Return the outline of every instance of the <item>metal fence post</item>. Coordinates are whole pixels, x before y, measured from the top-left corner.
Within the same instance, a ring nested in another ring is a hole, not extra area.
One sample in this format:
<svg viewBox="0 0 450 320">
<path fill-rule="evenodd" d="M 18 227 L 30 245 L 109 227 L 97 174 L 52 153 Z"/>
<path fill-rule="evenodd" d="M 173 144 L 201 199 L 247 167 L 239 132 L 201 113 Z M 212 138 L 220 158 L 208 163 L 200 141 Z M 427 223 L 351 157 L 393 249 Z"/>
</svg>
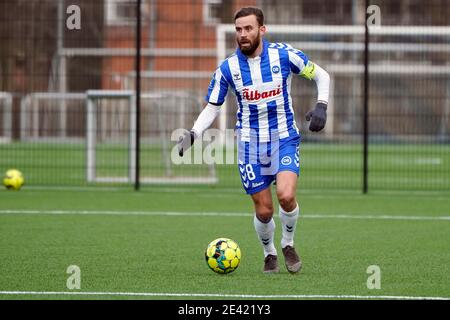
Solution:
<svg viewBox="0 0 450 320">
<path fill-rule="evenodd" d="M 366 18 L 364 22 L 365 26 L 364 52 L 364 87 L 363 100 L 364 98 L 363 107 L 363 192 L 365 195 L 368 191 L 368 143 L 369 127 L 368 129 L 369 121 L 368 107 L 369 99 L 369 28 L 367 22 L 369 16 L 367 11 L 369 0 L 365 0 L 365 8 L 366 12 L 365 16 Z"/>
<path fill-rule="evenodd" d="M 136 84 L 135 82 L 136 96 L 135 100 L 136 106 L 136 111 L 135 115 L 136 123 L 136 141 L 135 148 L 136 146 L 135 173 L 135 180 L 134 189 L 139 191 L 140 187 L 140 124 L 140 114 L 141 88 L 140 83 L 141 85 L 141 4 L 142 0 L 137 0 L 136 15 L 137 22 L 136 25 L 136 64 L 135 62 L 136 70 Z"/>
</svg>

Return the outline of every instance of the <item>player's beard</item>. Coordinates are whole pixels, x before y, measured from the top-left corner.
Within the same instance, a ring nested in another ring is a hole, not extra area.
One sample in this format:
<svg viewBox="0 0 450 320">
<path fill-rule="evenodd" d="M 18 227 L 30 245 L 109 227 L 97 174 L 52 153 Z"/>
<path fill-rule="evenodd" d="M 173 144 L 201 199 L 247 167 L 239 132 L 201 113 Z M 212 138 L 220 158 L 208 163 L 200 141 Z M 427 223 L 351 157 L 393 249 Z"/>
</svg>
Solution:
<svg viewBox="0 0 450 320">
<path fill-rule="evenodd" d="M 252 41 L 249 39 L 246 40 L 247 43 L 251 43 L 249 47 L 243 47 L 241 43 L 242 42 L 237 41 L 238 43 L 239 48 L 244 55 L 250 56 L 255 52 L 258 47 L 260 43 L 260 33 L 258 30 L 258 34 L 256 38 Z"/>
</svg>

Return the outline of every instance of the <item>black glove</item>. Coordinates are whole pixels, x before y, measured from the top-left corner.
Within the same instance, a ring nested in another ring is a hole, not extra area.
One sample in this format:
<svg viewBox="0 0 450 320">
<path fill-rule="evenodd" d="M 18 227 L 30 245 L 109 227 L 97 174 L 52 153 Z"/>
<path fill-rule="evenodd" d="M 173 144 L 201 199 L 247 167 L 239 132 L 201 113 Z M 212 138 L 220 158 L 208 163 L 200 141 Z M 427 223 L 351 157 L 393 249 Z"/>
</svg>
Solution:
<svg viewBox="0 0 450 320">
<path fill-rule="evenodd" d="M 306 114 L 306 121 L 310 121 L 311 119 L 310 125 L 309 127 L 310 131 L 317 132 L 323 129 L 326 123 L 326 117 L 327 119 L 326 112 L 327 106 L 325 103 L 319 102 L 316 105 L 315 109 L 314 109 L 310 111 Z"/>
<path fill-rule="evenodd" d="M 184 152 L 190 148 L 194 142 L 196 135 L 194 131 L 189 131 L 185 130 L 185 131 L 178 141 L 177 146 L 178 144 L 178 148 L 179 156 L 183 157 Z"/>
</svg>

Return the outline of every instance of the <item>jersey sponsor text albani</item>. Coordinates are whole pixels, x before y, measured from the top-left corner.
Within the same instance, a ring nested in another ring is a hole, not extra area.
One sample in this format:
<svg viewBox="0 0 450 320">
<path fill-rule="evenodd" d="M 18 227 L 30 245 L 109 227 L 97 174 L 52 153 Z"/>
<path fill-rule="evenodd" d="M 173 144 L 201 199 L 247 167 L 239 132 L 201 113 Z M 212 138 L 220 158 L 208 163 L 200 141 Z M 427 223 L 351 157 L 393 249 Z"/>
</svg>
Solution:
<svg viewBox="0 0 450 320">
<path fill-rule="evenodd" d="M 290 92 L 292 74 L 299 74 L 311 81 L 314 74 L 314 65 L 303 52 L 283 43 L 270 43 L 263 40 L 263 50 L 260 56 L 253 58 L 248 58 L 238 48 L 235 53 L 223 61 L 214 74 L 209 86 L 205 99 L 210 103 L 217 105 L 222 105 L 228 92 L 229 87 L 233 88 L 238 104 L 236 128 L 240 130 L 240 136 L 243 141 L 248 141 L 256 134 L 259 142 L 269 142 L 271 134 L 277 134 L 278 139 L 299 136 L 299 131 L 295 122 L 291 96 Z"/>
</svg>

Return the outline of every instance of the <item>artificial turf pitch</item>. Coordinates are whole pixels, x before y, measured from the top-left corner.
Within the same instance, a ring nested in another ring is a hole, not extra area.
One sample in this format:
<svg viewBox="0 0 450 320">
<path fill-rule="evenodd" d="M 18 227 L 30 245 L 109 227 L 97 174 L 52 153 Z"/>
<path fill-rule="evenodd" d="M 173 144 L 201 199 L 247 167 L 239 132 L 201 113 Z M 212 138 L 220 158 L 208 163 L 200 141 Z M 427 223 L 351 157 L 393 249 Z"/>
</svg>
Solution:
<svg viewBox="0 0 450 320">
<path fill-rule="evenodd" d="M 275 212 L 276 230 L 275 243 L 280 255 L 280 274 L 268 275 L 262 273 L 263 257 L 262 250 L 253 227 L 251 199 L 239 189 L 199 187 L 172 188 L 168 187 L 146 187 L 138 192 L 121 188 L 102 189 L 96 188 L 43 190 L 25 186 L 20 192 L 0 191 L 0 299 L 239 299 L 362 298 L 375 296 L 413 298 L 427 297 L 450 298 L 450 241 L 450 198 L 448 193 L 374 192 L 365 195 L 351 191 L 299 191 L 297 195 L 301 210 L 296 233 L 296 245 L 304 262 L 300 275 L 291 275 L 286 271 L 279 244 L 281 235 L 280 222 Z M 242 262 L 235 272 L 225 275 L 218 275 L 209 270 L 204 259 L 204 251 L 208 243 L 217 237 L 228 237 L 237 241 L 242 250 Z M 69 275 L 66 270 L 71 264 L 80 267 L 80 289 L 69 290 L 67 286 Z M 372 265 L 379 266 L 381 272 L 380 289 L 368 289 L 367 281 L 371 274 L 366 271 Z"/>
</svg>

